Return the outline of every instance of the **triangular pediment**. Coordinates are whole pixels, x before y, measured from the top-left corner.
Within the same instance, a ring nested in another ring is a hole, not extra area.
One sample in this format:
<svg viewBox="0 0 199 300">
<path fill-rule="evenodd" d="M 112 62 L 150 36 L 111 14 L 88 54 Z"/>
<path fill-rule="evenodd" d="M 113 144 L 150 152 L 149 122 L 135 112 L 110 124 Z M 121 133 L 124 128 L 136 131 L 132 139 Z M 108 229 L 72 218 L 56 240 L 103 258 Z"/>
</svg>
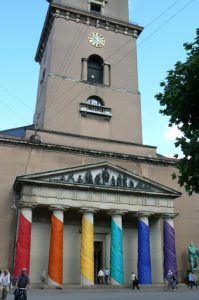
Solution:
<svg viewBox="0 0 199 300">
<path fill-rule="evenodd" d="M 119 190 L 124 192 L 143 193 L 151 194 L 151 193 L 167 195 L 173 198 L 180 196 L 179 192 L 156 182 L 134 173 L 120 167 L 107 162 L 102 162 L 104 163 L 99 163 L 79 166 L 57 170 L 44 172 L 40 173 L 21 176 L 16 178 L 14 187 L 16 188 L 20 186 L 25 183 L 35 183 L 46 185 L 61 185 L 65 187 L 73 187 L 75 186 L 81 188 L 106 189 L 118 191 Z"/>
</svg>

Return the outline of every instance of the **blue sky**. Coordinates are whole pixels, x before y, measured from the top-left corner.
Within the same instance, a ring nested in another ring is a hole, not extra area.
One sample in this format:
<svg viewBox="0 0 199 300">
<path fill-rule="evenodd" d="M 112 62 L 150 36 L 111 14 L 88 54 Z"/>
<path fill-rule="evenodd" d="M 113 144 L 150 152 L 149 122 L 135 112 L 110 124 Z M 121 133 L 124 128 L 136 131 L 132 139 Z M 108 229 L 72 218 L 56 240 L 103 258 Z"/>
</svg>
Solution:
<svg viewBox="0 0 199 300">
<path fill-rule="evenodd" d="M 185 59 L 185 53 L 182 44 L 188 41 L 193 41 L 197 27 L 199 27 L 198 17 L 199 5 L 199 0 L 169 0 L 165 1 L 155 0 L 130 0 L 130 20 L 146 28 L 138 39 L 138 54 L 139 88 L 141 93 L 142 105 L 143 135 L 144 144 L 154 145 L 158 147 L 158 152 L 162 154 L 171 156 L 177 152 L 174 146 L 174 138 L 176 134 L 176 129 L 168 129 L 168 119 L 159 114 L 159 105 L 153 96 L 160 91 L 159 83 L 166 77 L 166 72 L 173 67 L 176 61 Z M 0 123 L 0 130 L 31 124 L 34 110 L 37 88 L 39 65 L 34 61 L 34 57 L 48 5 L 45 0 L 22 0 L 18 1 L 13 1 L 12 6 L 8 0 L 1 3 L 0 33 L 1 37 L 0 76 L 0 110 L 1 114 Z"/>
</svg>

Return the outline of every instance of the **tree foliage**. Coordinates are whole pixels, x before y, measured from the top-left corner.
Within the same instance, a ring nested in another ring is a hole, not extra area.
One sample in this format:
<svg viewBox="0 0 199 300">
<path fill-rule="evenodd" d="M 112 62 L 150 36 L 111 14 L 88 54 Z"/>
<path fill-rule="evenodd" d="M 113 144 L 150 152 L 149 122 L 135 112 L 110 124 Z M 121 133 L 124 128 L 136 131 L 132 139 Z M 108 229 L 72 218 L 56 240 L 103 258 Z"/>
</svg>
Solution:
<svg viewBox="0 0 199 300">
<path fill-rule="evenodd" d="M 184 186 L 186 191 L 190 194 L 194 192 L 199 193 L 199 28 L 196 31 L 196 37 L 193 43 L 185 43 L 184 46 L 187 55 L 185 63 L 178 61 L 175 65 L 173 70 L 169 70 L 165 81 L 160 83 L 160 85 L 163 89 L 163 91 L 155 96 L 163 108 L 160 111 L 160 113 L 169 117 L 169 126 L 171 127 L 175 125 L 180 129 L 184 136 L 176 139 L 175 147 L 180 147 L 183 153 L 183 158 L 177 161 L 177 168 L 179 171 L 179 176 L 173 174 L 173 178 L 178 178 L 178 182 L 180 186 Z M 175 158 L 179 158 L 177 154 Z"/>
</svg>

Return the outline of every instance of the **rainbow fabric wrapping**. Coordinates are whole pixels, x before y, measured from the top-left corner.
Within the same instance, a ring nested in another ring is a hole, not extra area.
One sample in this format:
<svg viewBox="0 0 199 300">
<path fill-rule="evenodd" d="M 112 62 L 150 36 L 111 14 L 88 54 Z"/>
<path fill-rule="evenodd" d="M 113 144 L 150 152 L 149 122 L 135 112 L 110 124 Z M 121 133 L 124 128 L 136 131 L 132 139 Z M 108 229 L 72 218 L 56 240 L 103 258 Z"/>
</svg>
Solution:
<svg viewBox="0 0 199 300">
<path fill-rule="evenodd" d="M 164 271 L 165 277 L 170 269 L 177 277 L 177 264 L 176 257 L 175 238 L 175 233 L 174 229 L 172 225 L 173 221 L 172 220 L 170 225 L 169 222 L 165 220 L 163 224 L 164 242 Z"/>
<path fill-rule="evenodd" d="M 52 217 L 51 220 L 51 229 L 50 250 L 49 254 L 48 275 L 48 283 L 51 285 L 55 285 L 59 286 L 62 285 L 63 277 L 63 212 L 61 211 L 53 211 Z"/>
<path fill-rule="evenodd" d="M 114 220 L 114 216 L 111 223 L 111 241 L 110 260 L 110 267 L 111 279 L 111 283 L 117 285 L 122 285 L 124 284 L 124 280 L 123 261 L 123 235 L 122 231 L 121 224 L 118 224 L 117 219 Z"/>
<path fill-rule="evenodd" d="M 86 212 L 83 216 L 82 221 L 82 230 L 81 251 L 81 284 L 84 285 L 93 285 L 94 283 L 94 239 L 93 218 L 93 214 L 87 213 Z"/>
<path fill-rule="evenodd" d="M 29 274 L 30 264 L 30 257 L 31 237 L 32 217 L 32 210 L 28 208 L 27 209 L 23 208 L 22 208 L 20 212 L 20 215 L 18 229 L 18 233 L 16 245 L 15 259 L 14 266 L 13 275 L 15 278 L 18 277 L 21 272 L 21 268 L 26 268 Z"/>
<path fill-rule="evenodd" d="M 151 264 L 150 249 L 150 248 L 149 227 L 147 223 L 139 219 L 138 224 L 138 279 L 140 284 L 152 284 Z"/>
</svg>

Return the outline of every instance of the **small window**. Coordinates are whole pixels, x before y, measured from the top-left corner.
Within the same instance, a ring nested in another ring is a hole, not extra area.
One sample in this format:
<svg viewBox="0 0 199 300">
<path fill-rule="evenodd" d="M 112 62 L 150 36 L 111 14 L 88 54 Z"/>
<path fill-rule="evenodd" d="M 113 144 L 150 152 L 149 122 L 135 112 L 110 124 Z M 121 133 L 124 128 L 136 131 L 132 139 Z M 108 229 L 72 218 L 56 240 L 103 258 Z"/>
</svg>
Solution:
<svg viewBox="0 0 199 300">
<path fill-rule="evenodd" d="M 90 10 L 92 13 L 101 14 L 101 5 L 100 4 L 92 3 L 91 2 L 90 9 Z"/>
<path fill-rule="evenodd" d="M 99 96 L 93 95 L 92 94 L 84 103 L 80 103 L 80 112 L 82 116 L 83 117 L 94 116 L 98 117 L 102 117 L 106 120 L 110 120 L 112 116 L 112 112 L 111 108 L 106 107 L 104 102 Z"/>
<path fill-rule="evenodd" d="M 88 104 L 98 106 L 104 106 L 104 102 L 103 101 L 100 97 L 96 96 L 92 96 L 88 98 L 86 102 Z"/>
</svg>

